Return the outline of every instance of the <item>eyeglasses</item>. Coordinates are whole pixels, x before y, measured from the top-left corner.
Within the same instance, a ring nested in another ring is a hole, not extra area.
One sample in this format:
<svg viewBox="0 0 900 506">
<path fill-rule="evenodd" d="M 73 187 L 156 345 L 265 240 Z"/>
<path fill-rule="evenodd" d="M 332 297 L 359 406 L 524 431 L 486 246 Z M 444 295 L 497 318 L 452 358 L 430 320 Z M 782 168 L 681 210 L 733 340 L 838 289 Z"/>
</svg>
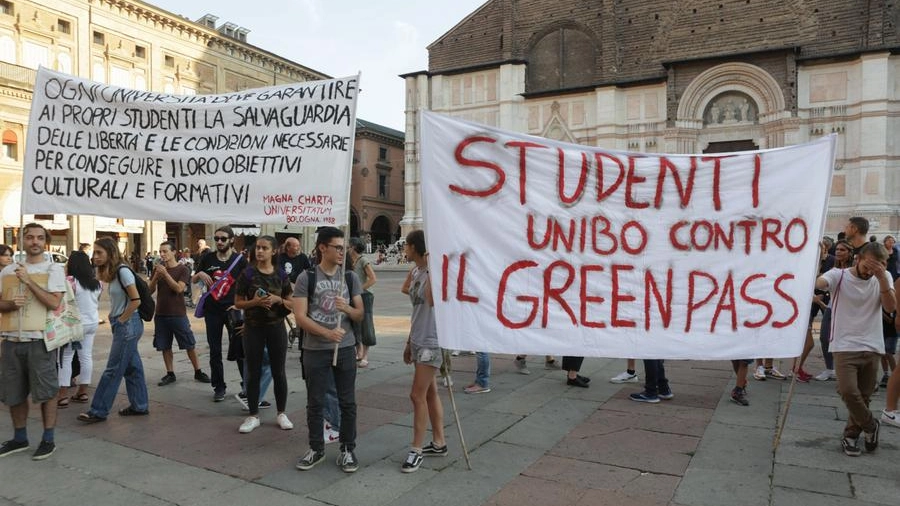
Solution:
<svg viewBox="0 0 900 506">
<path fill-rule="evenodd" d="M 225 236 L 215 236 L 214 239 L 215 242 L 227 242 L 229 239 L 229 237 Z"/>
<path fill-rule="evenodd" d="M 328 244 L 325 246 L 334 248 L 337 252 L 342 253 L 345 251 L 345 246 L 341 245 L 336 245 Z"/>
</svg>

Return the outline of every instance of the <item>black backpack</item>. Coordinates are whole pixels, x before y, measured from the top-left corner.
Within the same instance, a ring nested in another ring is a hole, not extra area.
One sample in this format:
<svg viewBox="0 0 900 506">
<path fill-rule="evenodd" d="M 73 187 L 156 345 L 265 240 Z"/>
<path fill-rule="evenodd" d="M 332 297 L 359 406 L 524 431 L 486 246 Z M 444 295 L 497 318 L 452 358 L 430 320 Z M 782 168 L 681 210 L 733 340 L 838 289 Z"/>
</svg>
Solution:
<svg viewBox="0 0 900 506">
<path fill-rule="evenodd" d="M 152 297 L 152 294 L 147 283 L 129 267 L 126 265 L 121 265 L 117 270 L 117 276 L 119 283 L 125 292 L 125 286 L 122 282 L 120 274 L 121 269 L 124 268 L 132 272 L 135 280 L 135 285 L 140 298 L 140 304 L 137 310 L 142 320 L 149 322 L 153 320 L 155 309 L 155 301 Z"/>
</svg>

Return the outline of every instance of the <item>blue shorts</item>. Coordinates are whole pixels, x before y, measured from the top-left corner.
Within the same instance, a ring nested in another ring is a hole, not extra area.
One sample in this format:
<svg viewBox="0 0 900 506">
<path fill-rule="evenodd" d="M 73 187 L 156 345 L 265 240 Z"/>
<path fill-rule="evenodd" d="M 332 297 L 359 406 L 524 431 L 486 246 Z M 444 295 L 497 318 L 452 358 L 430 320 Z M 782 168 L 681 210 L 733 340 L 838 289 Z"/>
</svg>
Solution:
<svg viewBox="0 0 900 506">
<path fill-rule="evenodd" d="M 172 349 L 173 337 L 178 343 L 179 349 L 184 350 L 191 350 L 195 348 L 196 343 L 195 338 L 190 327 L 190 323 L 187 316 L 154 316 L 154 323 L 155 327 L 153 345 L 156 350 L 161 351 L 167 351 Z"/>
</svg>

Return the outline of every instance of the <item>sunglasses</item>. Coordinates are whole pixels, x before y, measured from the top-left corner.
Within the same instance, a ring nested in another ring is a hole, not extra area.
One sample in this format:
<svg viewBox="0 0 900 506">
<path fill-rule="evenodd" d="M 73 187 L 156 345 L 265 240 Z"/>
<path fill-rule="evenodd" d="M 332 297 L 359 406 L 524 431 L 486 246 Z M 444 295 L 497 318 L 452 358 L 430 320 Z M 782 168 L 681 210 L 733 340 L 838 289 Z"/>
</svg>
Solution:
<svg viewBox="0 0 900 506">
<path fill-rule="evenodd" d="M 215 242 L 227 242 L 230 238 L 226 236 L 215 236 L 214 239 Z"/>
</svg>

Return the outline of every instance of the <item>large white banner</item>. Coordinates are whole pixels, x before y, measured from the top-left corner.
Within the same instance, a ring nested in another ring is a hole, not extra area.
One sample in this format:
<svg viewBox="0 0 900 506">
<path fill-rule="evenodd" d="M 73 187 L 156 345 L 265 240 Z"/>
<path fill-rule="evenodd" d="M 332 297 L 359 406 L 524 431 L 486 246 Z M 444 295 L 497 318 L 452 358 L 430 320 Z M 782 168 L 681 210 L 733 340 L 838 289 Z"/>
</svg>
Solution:
<svg viewBox="0 0 900 506">
<path fill-rule="evenodd" d="M 424 112 L 421 123 L 421 195 L 439 337 L 442 347 L 495 352 L 631 358 L 726 359 L 798 356 L 802 350 L 812 297 L 834 157 L 834 136 L 787 148 L 715 155 L 671 155 L 619 152 L 537 138 Z"/>
<path fill-rule="evenodd" d="M 352 164 L 358 76 L 269 87 L 218 95 L 180 96 L 126 89 L 91 81 L 41 68 L 37 75 L 28 131 L 24 171 L 22 212 L 84 214 L 152 220 L 295 224 L 300 225 L 341 225 L 347 223 L 350 174 Z"/>
</svg>

